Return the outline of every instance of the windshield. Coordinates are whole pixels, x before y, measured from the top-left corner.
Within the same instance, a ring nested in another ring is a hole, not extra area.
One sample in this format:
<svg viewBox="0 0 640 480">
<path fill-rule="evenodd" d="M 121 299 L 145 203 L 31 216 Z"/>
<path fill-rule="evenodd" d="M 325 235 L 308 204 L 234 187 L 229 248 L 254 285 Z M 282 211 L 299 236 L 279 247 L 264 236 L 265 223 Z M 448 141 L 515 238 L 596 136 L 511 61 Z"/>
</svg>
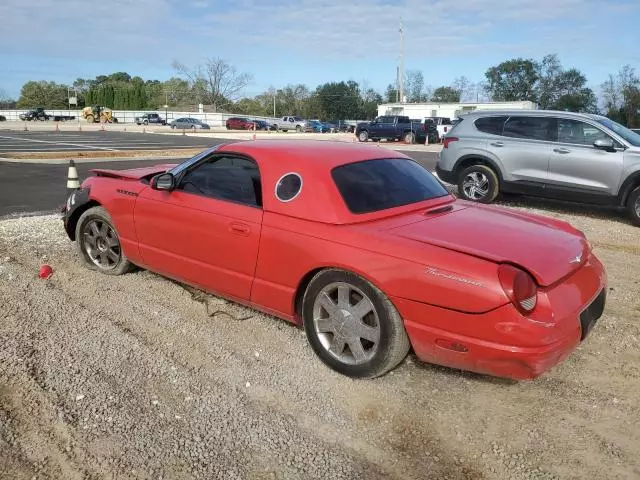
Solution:
<svg viewBox="0 0 640 480">
<path fill-rule="evenodd" d="M 357 214 L 368 213 L 406 205 L 449 195 L 447 191 L 430 172 L 413 160 L 397 159 L 381 159 L 364 161 L 343 165 L 332 169 L 332 176 L 337 187 L 347 206 L 352 213 Z"/>
<path fill-rule="evenodd" d="M 596 121 L 601 124 L 608 128 L 617 134 L 624 139 L 629 143 L 634 146 L 640 146 L 640 134 L 636 133 L 625 127 L 616 122 L 604 117 L 597 117 Z"/>
</svg>

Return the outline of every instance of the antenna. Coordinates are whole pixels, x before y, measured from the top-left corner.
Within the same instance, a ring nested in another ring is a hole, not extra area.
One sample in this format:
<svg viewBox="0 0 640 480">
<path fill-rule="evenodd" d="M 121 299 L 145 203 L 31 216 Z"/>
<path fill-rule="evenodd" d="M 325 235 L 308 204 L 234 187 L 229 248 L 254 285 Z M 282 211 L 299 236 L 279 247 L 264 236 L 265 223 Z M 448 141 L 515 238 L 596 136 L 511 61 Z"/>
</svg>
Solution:
<svg viewBox="0 0 640 480">
<path fill-rule="evenodd" d="M 404 104 L 404 32 L 402 18 L 400 18 L 400 26 L 399 30 L 400 36 L 400 49 L 399 56 L 398 79 L 398 86 L 399 102 Z"/>
</svg>

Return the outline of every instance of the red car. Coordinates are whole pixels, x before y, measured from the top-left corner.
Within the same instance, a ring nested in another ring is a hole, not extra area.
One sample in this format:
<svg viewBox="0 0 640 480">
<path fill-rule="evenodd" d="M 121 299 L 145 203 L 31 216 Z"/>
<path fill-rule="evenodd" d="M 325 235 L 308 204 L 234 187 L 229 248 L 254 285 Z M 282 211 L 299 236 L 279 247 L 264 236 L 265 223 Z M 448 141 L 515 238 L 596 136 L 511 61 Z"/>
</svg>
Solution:
<svg viewBox="0 0 640 480">
<path fill-rule="evenodd" d="M 566 358 L 589 333 L 605 306 L 606 272 L 582 233 L 564 221 L 455 199 L 430 172 L 402 153 L 371 146 L 338 142 L 267 140 L 230 143 L 210 149 L 182 163 L 126 170 L 95 170 L 68 199 L 64 216 L 65 229 L 89 267 L 108 274 L 124 274 L 136 265 L 304 326 L 311 347 L 329 367 L 352 377 L 376 377 L 399 365 L 411 347 L 422 361 L 513 379 L 533 379 Z"/>
<path fill-rule="evenodd" d="M 245 118 L 236 117 L 232 117 L 226 120 L 226 128 L 229 130 L 251 130 L 256 127 L 254 122 L 250 120 Z"/>
</svg>

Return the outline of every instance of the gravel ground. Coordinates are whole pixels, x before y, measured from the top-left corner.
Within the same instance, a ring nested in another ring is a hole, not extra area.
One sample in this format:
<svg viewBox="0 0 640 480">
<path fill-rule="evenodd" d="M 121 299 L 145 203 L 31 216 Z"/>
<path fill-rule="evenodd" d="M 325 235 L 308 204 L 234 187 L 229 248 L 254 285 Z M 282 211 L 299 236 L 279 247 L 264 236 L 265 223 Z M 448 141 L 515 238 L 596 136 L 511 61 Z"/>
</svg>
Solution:
<svg viewBox="0 0 640 480">
<path fill-rule="evenodd" d="M 355 381 L 331 372 L 314 357 L 302 331 L 286 323 L 184 287 L 146 271 L 111 278 L 84 268 L 55 216 L 0 220 L 0 479 L 189 479 L 384 479 L 640 479 L 640 406 L 637 398 L 640 391 L 640 230 L 629 225 L 622 215 L 608 212 L 590 213 L 585 207 L 570 215 L 562 204 L 526 202 L 530 209 L 568 220 L 585 231 L 610 273 L 609 302 L 604 315 L 586 342 L 564 363 L 533 382 L 513 382 L 417 363 L 413 356 L 382 379 Z M 49 280 L 37 279 L 37 270 L 46 261 L 56 271 Z M 507 206 L 521 208 L 513 199 Z"/>
</svg>

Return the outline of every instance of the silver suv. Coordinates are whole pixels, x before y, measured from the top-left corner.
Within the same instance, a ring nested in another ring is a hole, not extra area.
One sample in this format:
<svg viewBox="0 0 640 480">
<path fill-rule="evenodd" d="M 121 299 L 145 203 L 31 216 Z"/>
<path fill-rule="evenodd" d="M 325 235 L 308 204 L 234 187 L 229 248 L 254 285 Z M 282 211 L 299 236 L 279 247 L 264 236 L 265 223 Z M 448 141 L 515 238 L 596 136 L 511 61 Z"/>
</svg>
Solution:
<svg viewBox="0 0 640 480">
<path fill-rule="evenodd" d="M 626 208 L 633 223 L 640 226 L 640 135 L 605 117 L 597 115 L 539 110 L 520 110 L 516 111 L 478 111 L 464 115 L 443 139 L 443 147 L 436 166 L 436 173 L 441 180 L 458 186 L 459 195 L 466 200 L 484 203 L 491 203 L 500 192 L 540 196 L 584 203 L 616 206 Z"/>
</svg>

